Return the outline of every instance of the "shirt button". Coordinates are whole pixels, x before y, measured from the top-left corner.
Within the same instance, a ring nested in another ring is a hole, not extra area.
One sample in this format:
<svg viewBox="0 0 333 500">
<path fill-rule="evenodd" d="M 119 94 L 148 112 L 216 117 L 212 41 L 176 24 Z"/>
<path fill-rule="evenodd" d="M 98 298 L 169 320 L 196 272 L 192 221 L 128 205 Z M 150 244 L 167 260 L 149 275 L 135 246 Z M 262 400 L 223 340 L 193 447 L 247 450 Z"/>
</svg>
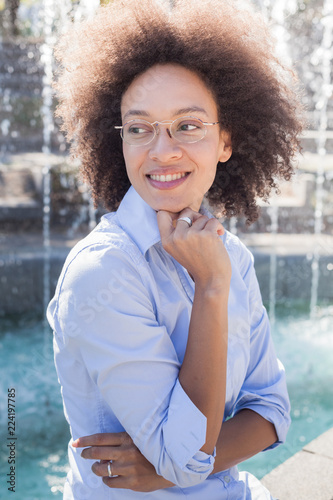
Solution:
<svg viewBox="0 0 333 500">
<path fill-rule="evenodd" d="M 230 476 L 225 476 L 224 475 L 223 480 L 228 484 L 231 480 Z"/>
</svg>

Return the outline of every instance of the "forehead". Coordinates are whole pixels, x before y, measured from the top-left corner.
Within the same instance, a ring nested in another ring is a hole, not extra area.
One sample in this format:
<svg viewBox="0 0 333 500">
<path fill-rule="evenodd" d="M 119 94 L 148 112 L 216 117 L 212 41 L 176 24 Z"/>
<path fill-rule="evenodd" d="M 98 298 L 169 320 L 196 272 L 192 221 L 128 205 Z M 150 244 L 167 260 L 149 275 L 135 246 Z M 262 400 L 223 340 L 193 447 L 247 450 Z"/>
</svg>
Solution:
<svg viewBox="0 0 333 500">
<path fill-rule="evenodd" d="M 121 105 L 121 112 L 123 117 L 127 114 L 133 114 L 133 111 L 141 111 L 148 116 L 159 115 L 157 119 L 163 119 L 165 114 L 169 118 L 181 109 L 202 108 L 207 115 L 215 119 L 217 116 L 217 107 L 213 95 L 201 78 L 194 72 L 177 64 L 166 64 L 164 65 L 156 65 L 140 75 L 136 77 L 123 95 Z"/>
</svg>

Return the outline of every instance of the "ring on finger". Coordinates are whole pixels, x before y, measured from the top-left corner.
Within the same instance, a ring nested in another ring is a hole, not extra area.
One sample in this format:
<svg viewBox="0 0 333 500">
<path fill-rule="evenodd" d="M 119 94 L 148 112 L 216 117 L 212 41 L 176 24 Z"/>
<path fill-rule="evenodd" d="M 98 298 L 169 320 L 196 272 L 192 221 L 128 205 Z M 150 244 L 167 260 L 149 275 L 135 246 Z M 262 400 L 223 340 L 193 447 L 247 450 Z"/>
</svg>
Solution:
<svg viewBox="0 0 333 500">
<path fill-rule="evenodd" d="M 191 218 L 189 217 L 182 217 L 180 218 L 179 219 L 178 217 L 177 222 L 179 221 L 183 221 L 187 223 L 189 227 L 191 227 L 193 222 Z"/>
<path fill-rule="evenodd" d="M 112 461 L 109 461 L 108 464 L 107 468 L 108 470 L 108 475 L 109 477 L 113 477 L 112 470 Z"/>
</svg>

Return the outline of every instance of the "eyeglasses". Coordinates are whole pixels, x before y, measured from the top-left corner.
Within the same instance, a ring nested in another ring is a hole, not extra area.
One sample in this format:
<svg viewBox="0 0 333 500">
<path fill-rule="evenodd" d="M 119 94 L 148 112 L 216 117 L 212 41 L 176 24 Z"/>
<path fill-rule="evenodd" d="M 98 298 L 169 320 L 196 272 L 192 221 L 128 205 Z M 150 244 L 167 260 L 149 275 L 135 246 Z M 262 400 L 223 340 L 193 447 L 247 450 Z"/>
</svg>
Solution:
<svg viewBox="0 0 333 500">
<path fill-rule="evenodd" d="M 171 122 L 165 121 L 161 121 L 149 122 L 145 120 L 133 119 L 121 126 L 115 126 L 114 129 L 120 129 L 120 134 L 123 140 L 127 143 L 134 146 L 139 146 L 146 145 L 153 141 L 155 137 L 160 131 L 159 124 L 170 125 L 167 129 L 168 136 L 173 138 L 182 143 L 194 143 L 203 139 L 207 132 L 206 126 L 215 125 L 220 122 L 204 122 L 198 118 L 190 116 L 186 116 L 184 117 L 180 117 Z"/>
</svg>

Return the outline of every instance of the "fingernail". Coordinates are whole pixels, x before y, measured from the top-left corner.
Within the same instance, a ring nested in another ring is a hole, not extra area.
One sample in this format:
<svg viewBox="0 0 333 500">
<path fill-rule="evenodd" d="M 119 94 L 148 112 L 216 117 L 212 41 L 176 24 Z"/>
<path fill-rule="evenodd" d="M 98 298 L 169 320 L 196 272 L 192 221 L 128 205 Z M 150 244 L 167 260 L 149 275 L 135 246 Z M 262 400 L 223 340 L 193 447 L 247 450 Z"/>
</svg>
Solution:
<svg viewBox="0 0 333 500">
<path fill-rule="evenodd" d="M 72 446 L 77 447 L 79 439 L 76 439 L 76 440 L 72 442 Z"/>
</svg>

